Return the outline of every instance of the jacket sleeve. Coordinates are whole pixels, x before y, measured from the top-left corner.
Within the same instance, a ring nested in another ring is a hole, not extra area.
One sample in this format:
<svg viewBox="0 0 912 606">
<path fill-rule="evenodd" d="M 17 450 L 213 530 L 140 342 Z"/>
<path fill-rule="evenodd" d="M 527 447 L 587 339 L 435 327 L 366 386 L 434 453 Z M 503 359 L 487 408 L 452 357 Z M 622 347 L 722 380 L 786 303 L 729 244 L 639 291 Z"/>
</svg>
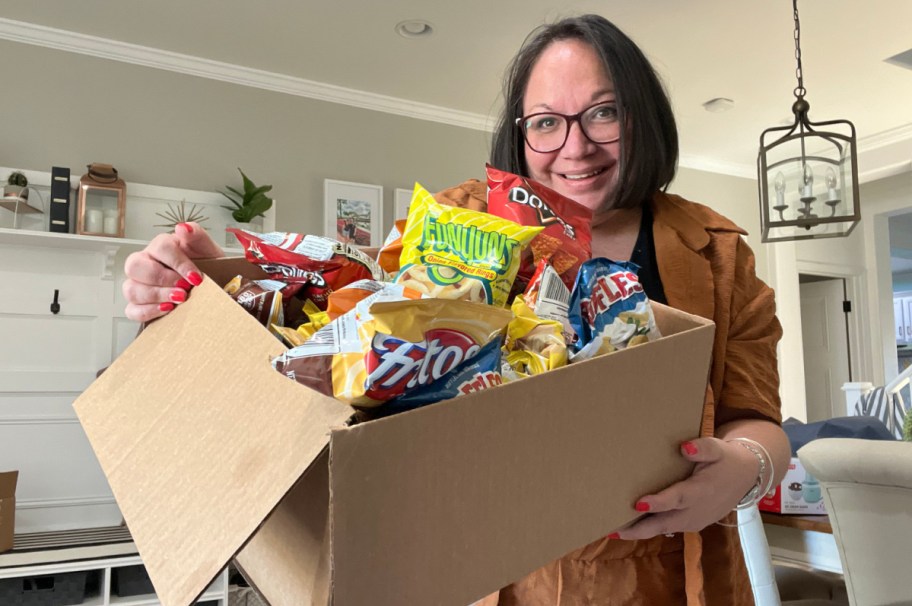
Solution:
<svg viewBox="0 0 912 606">
<path fill-rule="evenodd" d="M 726 345 L 724 375 L 721 392 L 717 400 L 716 425 L 740 418 L 765 418 L 776 423 L 781 423 L 781 405 L 779 393 L 779 377 L 777 363 L 777 345 L 782 335 L 781 326 L 775 314 L 774 291 L 756 276 L 754 254 L 742 237 L 736 237 L 729 329 Z"/>
</svg>

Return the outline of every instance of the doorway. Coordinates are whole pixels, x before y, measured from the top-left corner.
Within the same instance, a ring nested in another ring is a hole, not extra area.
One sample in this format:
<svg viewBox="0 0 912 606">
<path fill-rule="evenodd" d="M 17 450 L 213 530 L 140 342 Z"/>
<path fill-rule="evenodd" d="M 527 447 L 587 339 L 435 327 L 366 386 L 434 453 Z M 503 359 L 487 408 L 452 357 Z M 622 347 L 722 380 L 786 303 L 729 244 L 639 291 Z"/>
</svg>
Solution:
<svg viewBox="0 0 912 606">
<path fill-rule="evenodd" d="M 807 422 L 815 422 L 846 415 L 845 397 L 842 388 L 843 384 L 852 381 L 852 367 L 848 315 L 850 311 L 845 278 L 799 273 L 799 279 L 802 337 L 804 357 Z"/>
</svg>

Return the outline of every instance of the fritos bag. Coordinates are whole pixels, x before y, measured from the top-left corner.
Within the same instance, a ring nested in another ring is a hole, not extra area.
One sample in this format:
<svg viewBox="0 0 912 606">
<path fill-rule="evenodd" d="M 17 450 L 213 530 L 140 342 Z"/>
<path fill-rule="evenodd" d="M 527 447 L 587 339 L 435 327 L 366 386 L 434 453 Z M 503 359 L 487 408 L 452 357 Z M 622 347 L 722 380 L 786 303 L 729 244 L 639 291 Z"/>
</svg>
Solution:
<svg viewBox="0 0 912 606">
<path fill-rule="evenodd" d="M 487 212 L 523 225 L 544 227 L 542 231 L 535 236 L 523 255 L 517 279 L 523 286 L 531 280 L 541 259 L 548 259 L 568 288 L 572 288 L 581 264 L 591 257 L 591 223 L 593 215 L 591 210 L 533 180 L 497 169 L 490 165 L 486 165 L 488 187 Z"/>
<path fill-rule="evenodd" d="M 301 383 L 356 406 L 373 407 L 441 377 L 464 360 L 476 354 L 482 346 L 500 335 L 512 316 L 509 311 L 456 300 L 427 299 L 379 302 L 382 291 L 356 304 L 355 309 L 327 325 L 301 346 L 288 351 L 273 362 L 276 369 Z"/>
<path fill-rule="evenodd" d="M 519 266 L 522 249 L 543 228 L 521 226 L 511 221 L 485 213 L 438 204 L 430 193 L 416 183 L 406 227 L 402 237 L 403 249 L 400 261 L 401 268 L 395 282 L 436 298 L 455 299 L 503 307 L 506 303 Z"/>
</svg>

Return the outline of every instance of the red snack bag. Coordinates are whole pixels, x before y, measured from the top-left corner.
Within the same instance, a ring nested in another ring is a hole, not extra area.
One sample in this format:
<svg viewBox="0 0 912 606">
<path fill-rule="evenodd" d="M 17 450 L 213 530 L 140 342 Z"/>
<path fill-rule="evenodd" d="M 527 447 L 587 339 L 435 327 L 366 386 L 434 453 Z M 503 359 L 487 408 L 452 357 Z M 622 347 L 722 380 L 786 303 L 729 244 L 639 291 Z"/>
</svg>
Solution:
<svg viewBox="0 0 912 606">
<path fill-rule="evenodd" d="M 486 165 L 488 187 L 487 212 L 526 226 L 544 226 L 543 231 L 536 235 L 528 247 L 524 250 L 517 280 L 522 289 L 531 280 L 540 261 L 547 258 L 566 286 L 572 289 L 581 264 L 591 257 L 591 223 L 593 215 L 591 210 L 533 180 L 497 169 L 490 165 Z"/>
<path fill-rule="evenodd" d="M 291 285 L 301 285 L 297 296 L 302 299 L 311 299 L 321 311 L 326 309 L 328 296 L 335 290 L 362 279 L 382 279 L 384 273 L 369 256 L 354 248 L 325 238 L 289 233 L 272 232 L 266 235 L 230 228 L 244 248 L 247 260 L 260 266 L 271 278 L 283 281 Z"/>
</svg>

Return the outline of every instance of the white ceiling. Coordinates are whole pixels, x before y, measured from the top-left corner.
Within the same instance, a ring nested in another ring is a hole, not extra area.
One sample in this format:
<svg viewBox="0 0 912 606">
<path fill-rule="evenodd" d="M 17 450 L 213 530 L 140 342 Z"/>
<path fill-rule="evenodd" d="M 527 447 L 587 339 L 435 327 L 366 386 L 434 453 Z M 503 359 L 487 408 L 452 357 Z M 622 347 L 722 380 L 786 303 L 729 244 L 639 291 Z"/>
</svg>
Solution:
<svg viewBox="0 0 912 606">
<path fill-rule="evenodd" d="M 683 166 L 745 176 L 754 175 L 760 132 L 791 118 L 795 72 L 792 8 L 790 0 L 566 0 L 560 4 L 550 0 L 461 0 L 454 2 L 403 0 L 256 0 L 157 0 L 153 2 L 98 0 L 0 0 L 0 37 L 17 40 L 16 30 L 31 32 L 17 41 L 67 47 L 59 30 L 128 43 L 374 94 L 417 102 L 479 119 L 496 114 L 504 66 L 532 27 L 563 15 L 597 11 L 615 22 L 643 47 L 668 85 L 679 123 Z M 804 76 L 811 121 L 850 119 L 855 123 L 860 143 L 860 170 L 864 180 L 910 170 L 912 155 L 912 70 L 884 61 L 912 47 L 912 0 L 804 0 L 799 4 Z M 394 33 L 394 26 L 405 18 L 431 21 L 437 31 L 428 39 L 405 39 Z M 702 103 L 717 96 L 734 99 L 735 107 L 718 115 L 703 110 Z M 17 21 L 53 29 L 17 27 Z"/>
</svg>

